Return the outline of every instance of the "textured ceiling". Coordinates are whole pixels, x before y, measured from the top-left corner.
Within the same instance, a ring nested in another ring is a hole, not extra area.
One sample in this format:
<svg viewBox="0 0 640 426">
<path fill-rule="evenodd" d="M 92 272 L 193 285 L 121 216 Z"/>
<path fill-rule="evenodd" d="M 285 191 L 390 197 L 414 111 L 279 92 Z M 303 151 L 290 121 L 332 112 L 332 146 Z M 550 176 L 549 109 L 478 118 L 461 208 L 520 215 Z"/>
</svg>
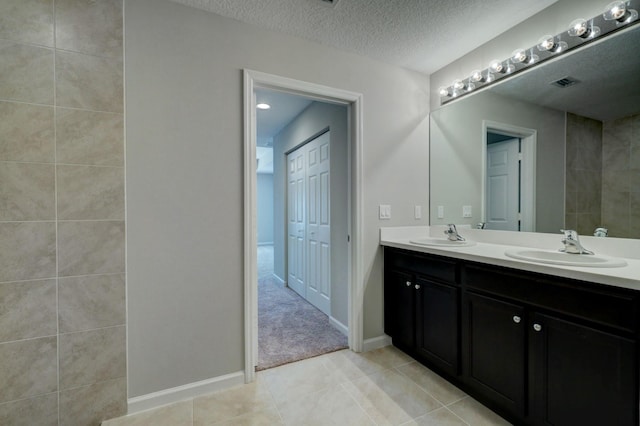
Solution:
<svg viewBox="0 0 640 426">
<path fill-rule="evenodd" d="M 273 30 L 307 39 L 399 66 L 430 74 L 488 41 L 558 0 L 341 0 L 333 7 L 320 0 L 172 0 L 172 1 Z"/>
</svg>

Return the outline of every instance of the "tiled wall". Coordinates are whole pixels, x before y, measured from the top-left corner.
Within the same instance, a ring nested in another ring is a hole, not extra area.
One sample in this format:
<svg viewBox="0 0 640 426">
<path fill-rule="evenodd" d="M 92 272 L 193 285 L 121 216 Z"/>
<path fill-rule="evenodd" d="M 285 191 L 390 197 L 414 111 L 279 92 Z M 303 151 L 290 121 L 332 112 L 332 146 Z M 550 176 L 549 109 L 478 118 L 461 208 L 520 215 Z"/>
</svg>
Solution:
<svg viewBox="0 0 640 426">
<path fill-rule="evenodd" d="M 123 55 L 122 0 L 0 0 L 0 425 L 90 425 L 122 414 L 126 409 L 124 159 L 123 122 Z"/>
<path fill-rule="evenodd" d="M 640 238 L 640 114 L 615 120 L 604 122 L 603 127 L 603 166 L 602 209 L 603 223 L 609 229 L 609 236 L 621 236 L 633 238 Z"/>
<path fill-rule="evenodd" d="M 592 235 L 595 229 L 601 225 L 602 149 L 602 122 L 568 113 L 566 121 L 566 187 L 565 210 L 565 228 L 577 230 L 579 234 Z"/>
</svg>

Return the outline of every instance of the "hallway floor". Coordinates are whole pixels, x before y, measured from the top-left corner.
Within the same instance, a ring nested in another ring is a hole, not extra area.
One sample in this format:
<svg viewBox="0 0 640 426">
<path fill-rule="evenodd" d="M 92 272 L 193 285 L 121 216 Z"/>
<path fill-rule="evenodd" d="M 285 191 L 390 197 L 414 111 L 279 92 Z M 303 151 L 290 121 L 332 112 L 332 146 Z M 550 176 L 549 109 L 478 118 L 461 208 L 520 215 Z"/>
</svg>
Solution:
<svg viewBox="0 0 640 426">
<path fill-rule="evenodd" d="M 255 382 L 130 416 L 104 422 L 103 426 L 139 426 L 272 425 L 394 425 L 471 426 L 510 425 L 506 421 L 464 393 L 394 347 L 387 347 L 360 354 L 344 350 L 259 372 Z"/>
<path fill-rule="evenodd" d="M 348 347 L 348 341 L 347 337 L 331 325 L 328 316 L 323 313 L 292 290 L 280 284 L 273 275 L 273 246 L 258 246 L 258 353 L 257 370 L 263 370 L 288 363 L 309 358 Z"/>
</svg>

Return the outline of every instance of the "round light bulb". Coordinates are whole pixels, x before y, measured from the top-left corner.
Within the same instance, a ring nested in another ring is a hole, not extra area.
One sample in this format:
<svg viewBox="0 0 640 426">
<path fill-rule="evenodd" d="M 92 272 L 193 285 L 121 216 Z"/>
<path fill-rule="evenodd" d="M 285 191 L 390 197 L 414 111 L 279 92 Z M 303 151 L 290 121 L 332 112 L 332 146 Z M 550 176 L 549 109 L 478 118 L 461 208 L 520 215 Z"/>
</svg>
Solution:
<svg viewBox="0 0 640 426">
<path fill-rule="evenodd" d="M 574 36 L 585 38 L 589 36 L 589 30 L 587 21 L 584 19 L 575 19 L 570 25 L 568 32 L 569 35 Z"/>
<path fill-rule="evenodd" d="M 484 78 L 481 70 L 473 70 L 470 76 L 470 81 L 475 82 L 480 82 L 484 80 Z"/>
<path fill-rule="evenodd" d="M 441 97 L 445 97 L 449 96 L 450 93 L 448 87 L 444 87 L 444 86 L 438 89 L 439 94 Z"/>
<path fill-rule="evenodd" d="M 258 103 L 256 106 L 256 108 L 263 110 L 267 110 L 271 108 L 271 106 L 269 104 L 265 103 Z"/>
<path fill-rule="evenodd" d="M 463 81 L 459 79 L 457 79 L 453 81 L 452 84 L 453 89 L 457 91 L 465 88 L 465 85 Z"/>
<path fill-rule="evenodd" d="M 539 39 L 537 46 L 538 50 L 543 51 L 548 51 L 553 50 L 556 46 L 555 40 L 553 36 L 549 35 L 546 35 Z"/>
<path fill-rule="evenodd" d="M 492 72 L 499 73 L 503 73 L 505 70 L 502 62 L 498 60 L 494 60 L 490 63 L 489 67 Z"/>
<path fill-rule="evenodd" d="M 606 20 L 614 20 L 623 21 L 627 12 L 626 5 L 624 1 L 615 1 L 607 5 L 603 14 L 603 18 Z"/>
<path fill-rule="evenodd" d="M 528 58 L 526 51 L 523 49 L 517 49 L 512 53 L 511 58 L 514 63 L 520 63 L 525 62 Z"/>
</svg>

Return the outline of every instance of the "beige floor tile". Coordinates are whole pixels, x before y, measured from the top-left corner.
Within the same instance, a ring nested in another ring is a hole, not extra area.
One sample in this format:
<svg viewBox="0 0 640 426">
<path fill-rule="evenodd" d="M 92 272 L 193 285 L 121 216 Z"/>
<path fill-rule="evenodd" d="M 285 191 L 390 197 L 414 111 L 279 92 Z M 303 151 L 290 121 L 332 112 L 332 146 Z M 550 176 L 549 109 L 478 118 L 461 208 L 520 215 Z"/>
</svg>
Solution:
<svg viewBox="0 0 640 426">
<path fill-rule="evenodd" d="M 448 406 L 446 407 L 469 424 L 473 426 L 496 426 L 509 425 L 511 424 L 495 413 L 487 408 L 471 397 L 467 397 L 462 400 Z"/>
<path fill-rule="evenodd" d="M 412 360 L 403 353 L 392 347 L 387 347 L 364 353 L 356 353 L 349 350 L 343 350 L 328 354 L 322 357 L 323 361 L 328 369 L 332 371 L 338 371 L 345 375 L 348 379 L 353 379 L 380 372 L 401 365 L 408 363 Z"/>
<path fill-rule="evenodd" d="M 402 426 L 469 426 L 467 423 L 447 409 L 443 407 L 409 422 Z"/>
<path fill-rule="evenodd" d="M 373 425 L 375 424 L 367 414 L 345 390 L 341 385 L 339 385 L 317 392 L 304 395 L 299 395 L 290 399 L 278 408 L 286 425 L 354 425 Z"/>
<path fill-rule="evenodd" d="M 378 425 L 389 424 L 398 425 L 442 407 L 442 405 L 417 385 L 403 375 L 393 370 L 386 371 L 354 380 L 343 385 L 347 390 Z"/>
<path fill-rule="evenodd" d="M 234 418 L 214 424 L 217 426 L 261 426 L 284 425 L 284 424 L 278 412 L 278 410 L 274 407 L 269 408 L 249 413 Z"/>
<path fill-rule="evenodd" d="M 465 397 L 466 393 L 461 390 L 432 371 L 417 362 L 416 362 L 397 367 L 397 370 L 417 384 L 435 398 L 443 404 L 447 405 L 457 401 Z"/>
<path fill-rule="evenodd" d="M 218 422 L 227 421 L 242 416 L 259 412 L 264 412 L 256 418 L 270 418 L 267 411 L 275 409 L 275 404 L 263 378 L 259 376 L 255 382 L 243 385 L 194 399 L 194 425 L 201 426 L 210 425 Z M 247 416 L 244 421 L 253 417 Z"/>
<path fill-rule="evenodd" d="M 147 426 L 151 425 L 156 426 L 192 426 L 193 404 L 192 400 L 188 400 L 132 415 L 121 417 L 103 422 L 101 426 Z"/>
<path fill-rule="evenodd" d="M 265 371 L 261 373 L 275 401 L 278 405 L 287 401 L 294 397 L 320 391 L 347 381 L 347 378 L 339 371 L 329 371 L 325 366 L 322 357 L 317 357 L 290 364 L 289 364 Z"/>
</svg>

